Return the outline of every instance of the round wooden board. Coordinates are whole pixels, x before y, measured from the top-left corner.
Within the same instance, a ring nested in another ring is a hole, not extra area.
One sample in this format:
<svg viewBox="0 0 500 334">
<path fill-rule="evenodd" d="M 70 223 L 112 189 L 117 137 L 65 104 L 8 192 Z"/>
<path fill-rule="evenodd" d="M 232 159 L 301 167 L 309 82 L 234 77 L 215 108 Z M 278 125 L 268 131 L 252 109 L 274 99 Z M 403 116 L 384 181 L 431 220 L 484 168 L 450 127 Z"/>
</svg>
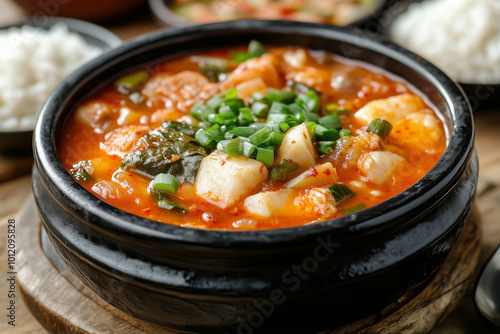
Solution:
<svg viewBox="0 0 500 334">
<path fill-rule="evenodd" d="M 58 269 L 50 262 L 41 247 L 40 230 L 41 224 L 36 211 L 33 198 L 29 198 L 17 220 L 20 226 L 18 239 L 20 246 L 18 256 L 19 269 L 18 279 L 25 302 L 32 313 L 43 326 L 51 333 L 121 333 L 125 334 L 148 333 L 177 333 L 171 330 L 144 322 L 130 316 L 108 304 L 86 287 L 63 266 L 57 265 Z M 480 228 L 480 220 L 477 210 L 474 209 L 460 236 L 456 246 L 431 282 L 417 295 L 409 301 L 402 300 L 372 316 L 334 331 L 330 334 L 359 333 L 427 333 L 443 320 L 456 306 L 472 282 L 479 254 Z"/>
</svg>

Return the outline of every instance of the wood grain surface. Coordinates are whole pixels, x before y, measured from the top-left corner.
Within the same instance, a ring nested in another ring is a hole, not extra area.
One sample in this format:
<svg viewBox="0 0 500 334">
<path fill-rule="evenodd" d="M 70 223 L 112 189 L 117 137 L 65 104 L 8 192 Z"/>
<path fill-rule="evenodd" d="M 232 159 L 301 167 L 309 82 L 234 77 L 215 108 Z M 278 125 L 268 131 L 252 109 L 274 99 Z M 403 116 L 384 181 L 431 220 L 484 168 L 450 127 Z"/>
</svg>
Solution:
<svg viewBox="0 0 500 334">
<path fill-rule="evenodd" d="M 500 106 L 490 110 L 475 110 L 476 140 L 475 146 L 479 157 L 480 172 L 476 205 L 482 224 L 481 250 L 479 256 L 479 268 L 487 259 L 500 243 L 500 225 L 498 221 L 500 216 Z M 6 252 L 7 220 L 15 217 L 21 206 L 31 192 L 31 180 L 29 174 L 31 166 L 31 157 L 7 157 L 0 155 L 0 218 L 0 243 L 0 310 L 5 310 L 9 301 L 7 295 L 7 256 Z M 499 333 L 480 320 L 475 311 L 469 290 L 465 297 L 454 311 L 439 325 L 430 333 L 434 334 L 454 334 Z M 6 321 L 5 313 L 0 311 L 0 333 L 19 334 L 43 334 L 47 333 L 38 321 L 33 317 L 20 297 L 16 296 L 17 309 L 16 326 L 9 326 Z M 126 40 L 162 27 L 147 13 L 139 13 L 123 21 L 110 24 L 105 26 Z M 0 0 L 0 25 L 19 22 L 24 14 L 8 0 Z M 23 222 L 19 220 L 18 233 L 23 229 Z M 424 313 L 417 317 L 425 317 Z"/>
</svg>

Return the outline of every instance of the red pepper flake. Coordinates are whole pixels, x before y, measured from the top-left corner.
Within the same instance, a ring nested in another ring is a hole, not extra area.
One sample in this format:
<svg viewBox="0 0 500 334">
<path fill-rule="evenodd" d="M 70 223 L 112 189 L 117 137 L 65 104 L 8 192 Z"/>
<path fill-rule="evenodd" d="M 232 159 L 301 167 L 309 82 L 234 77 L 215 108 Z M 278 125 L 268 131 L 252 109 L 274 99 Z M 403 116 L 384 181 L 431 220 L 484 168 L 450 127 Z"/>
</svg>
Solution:
<svg viewBox="0 0 500 334">
<path fill-rule="evenodd" d="M 295 144 L 297 142 L 294 140 L 290 143 Z"/>
<path fill-rule="evenodd" d="M 328 169 L 326 169 L 325 173 L 326 175 L 330 175 L 331 173 L 332 172 Z"/>
<path fill-rule="evenodd" d="M 309 170 L 309 174 L 310 173 L 308 176 L 316 177 L 318 174 L 318 173 L 315 167 L 311 167 Z"/>
<path fill-rule="evenodd" d="M 261 165 L 260 169 L 260 173 L 262 173 L 264 168 L 264 165 Z"/>
<path fill-rule="evenodd" d="M 225 161 L 223 160 L 219 162 L 221 163 L 220 164 L 221 166 L 225 164 Z"/>
</svg>

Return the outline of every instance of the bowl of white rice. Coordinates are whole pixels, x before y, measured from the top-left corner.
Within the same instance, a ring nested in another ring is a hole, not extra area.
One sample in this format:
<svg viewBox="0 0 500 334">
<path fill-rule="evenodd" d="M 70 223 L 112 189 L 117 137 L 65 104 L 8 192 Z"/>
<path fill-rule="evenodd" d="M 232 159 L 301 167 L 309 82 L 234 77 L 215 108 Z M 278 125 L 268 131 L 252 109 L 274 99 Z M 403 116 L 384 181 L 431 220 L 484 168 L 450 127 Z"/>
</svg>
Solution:
<svg viewBox="0 0 500 334">
<path fill-rule="evenodd" d="M 396 5 L 400 7 L 392 12 L 403 12 L 390 18 L 391 22 L 387 30 L 390 37 L 393 41 L 429 60 L 460 84 L 467 94 L 473 109 L 500 98 L 500 20 L 500 0 L 423 0 L 418 1 L 400 1 Z"/>
<path fill-rule="evenodd" d="M 49 96 L 64 78 L 81 66 L 104 52 L 121 44 L 122 40 L 106 29 L 87 22 L 72 19 L 49 17 L 34 17 L 23 23 L 0 28 L 0 86 L 0 152 L 21 153 L 30 151 L 32 134 L 39 111 Z"/>
</svg>

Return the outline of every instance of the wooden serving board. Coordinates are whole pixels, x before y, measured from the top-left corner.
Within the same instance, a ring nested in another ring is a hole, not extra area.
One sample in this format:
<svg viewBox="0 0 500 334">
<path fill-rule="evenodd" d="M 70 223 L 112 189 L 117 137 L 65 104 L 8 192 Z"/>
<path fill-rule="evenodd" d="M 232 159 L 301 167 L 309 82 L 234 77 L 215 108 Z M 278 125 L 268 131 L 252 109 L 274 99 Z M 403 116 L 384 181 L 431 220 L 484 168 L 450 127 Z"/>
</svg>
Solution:
<svg viewBox="0 0 500 334">
<path fill-rule="evenodd" d="M 126 334 L 149 333 L 174 333 L 176 332 L 134 318 L 108 304 L 85 286 L 63 266 L 58 269 L 52 264 L 42 250 L 40 234 L 41 224 L 36 211 L 32 196 L 24 206 L 17 220 L 20 227 L 18 236 L 20 248 L 17 259 L 19 269 L 17 279 L 27 307 L 49 333 L 121 333 Z M 377 314 L 334 331 L 330 334 L 359 333 L 427 333 L 445 318 L 456 306 L 472 282 L 479 254 L 480 228 L 480 218 L 475 208 L 456 244 L 456 245 L 439 271 L 426 288 L 409 301 L 400 301 Z"/>
</svg>

